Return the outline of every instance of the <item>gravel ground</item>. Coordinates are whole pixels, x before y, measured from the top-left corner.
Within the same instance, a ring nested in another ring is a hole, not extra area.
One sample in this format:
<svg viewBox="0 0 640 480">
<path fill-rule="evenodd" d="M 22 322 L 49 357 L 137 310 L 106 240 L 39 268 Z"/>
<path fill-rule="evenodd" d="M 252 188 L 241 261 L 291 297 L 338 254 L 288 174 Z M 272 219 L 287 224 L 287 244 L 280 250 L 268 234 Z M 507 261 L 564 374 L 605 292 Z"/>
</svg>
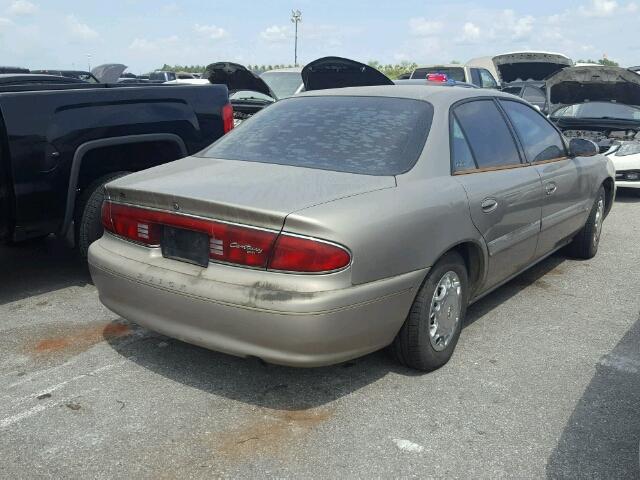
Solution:
<svg viewBox="0 0 640 480">
<path fill-rule="evenodd" d="M 415 477 L 456 478 L 639 478 L 640 396 L 640 198 L 621 194 L 604 226 L 600 253 L 591 261 L 575 261 L 556 254 L 471 307 L 469 317 L 452 361 L 439 371 L 421 375 L 400 367 L 384 351 L 334 367 L 302 370 L 267 365 L 212 352 L 159 335 L 125 321 L 101 306 L 86 269 L 62 243 L 53 239 L 38 244 L 0 249 L 0 478 L 265 478 Z"/>
</svg>

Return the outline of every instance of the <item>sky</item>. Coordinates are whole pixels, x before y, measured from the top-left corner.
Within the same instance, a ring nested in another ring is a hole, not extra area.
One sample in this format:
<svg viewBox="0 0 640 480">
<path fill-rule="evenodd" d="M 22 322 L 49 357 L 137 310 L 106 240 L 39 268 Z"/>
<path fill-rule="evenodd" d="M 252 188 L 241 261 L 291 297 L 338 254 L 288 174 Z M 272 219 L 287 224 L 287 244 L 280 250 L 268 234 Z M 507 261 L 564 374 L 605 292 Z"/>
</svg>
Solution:
<svg viewBox="0 0 640 480">
<path fill-rule="evenodd" d="M 168 64 L 207 64 L 217 61 L 233 61 L 245 64 L 293 64 L 293 25 L 290 20 L 292 7 L 303 11 L 299 34 L 299 63 L 303 64 L 322 56 L 337 55 L 362 61 L 377 60 L 383 63 L 398 63 L 405 60 L 423 64 L 468 60 L 475 57 L 522 50 L 543 50 L 563 53 L 574 59 L 600 58 L 604 55 L 624 66 L 640 65 L 640 0 L 586 0 L 566 1 L 536 0 L 475 2 L 456 0 L 434 2 L 427 0 L 399 0 L 380 2 L 357 0 L 220 1 L 216 0 L 109 0 L 105 1 L 57 0 L 0 0 L 0 64 L 35 68 L 83 69 L 103 63 L 125 63 L 133 73 L 144 73 Z"/>
</svg>

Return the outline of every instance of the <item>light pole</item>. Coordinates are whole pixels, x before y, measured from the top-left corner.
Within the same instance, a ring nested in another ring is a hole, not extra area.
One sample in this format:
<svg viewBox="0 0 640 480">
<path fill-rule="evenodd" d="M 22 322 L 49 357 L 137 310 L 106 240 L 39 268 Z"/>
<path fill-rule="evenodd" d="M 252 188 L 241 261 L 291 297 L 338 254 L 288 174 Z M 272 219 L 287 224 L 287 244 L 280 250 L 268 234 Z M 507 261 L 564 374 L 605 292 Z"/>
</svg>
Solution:
<svg viewBox="0 0 640 480">
<path fill-rule="evenodd" d="M 302 20 L 302 11 L 295 9 L 297 10 L 292 10 L 291 22 L 295 24 L 295 33 L 294 56 L 294 65 L 296 66 L 298 65 L 297 60 L 297 54 L 298 32 L 298 25 Z"/>
<path fill-rule="evenodd" d="M 88 69 L 89 73 L 91 70 L 91 60 L 92 54 L 88 53 L 87 55 Z"/>
</svg>

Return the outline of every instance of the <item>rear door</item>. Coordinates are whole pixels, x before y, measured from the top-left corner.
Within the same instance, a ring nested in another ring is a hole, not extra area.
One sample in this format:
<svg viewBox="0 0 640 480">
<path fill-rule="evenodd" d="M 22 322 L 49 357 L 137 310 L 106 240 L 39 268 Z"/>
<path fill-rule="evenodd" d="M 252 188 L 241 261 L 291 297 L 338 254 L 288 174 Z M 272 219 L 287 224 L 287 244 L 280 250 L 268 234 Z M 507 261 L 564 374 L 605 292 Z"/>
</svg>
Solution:
<svg viewBox="0 0 640 480">
<path fill-rule="evenodd" d="M 496 285 L 516 273 L 531 262 L 535 254 L 541 218 L 542 185 L 537 170 L 523 161 L 513 133 L 494 99 L 479 99 L 457 104 L 452 110 L 451 129 L 451 138 L 453 173 L 466 190 L 473 222 L 485 239 L 489 252 L 488 274 L 485 283 L 486 288 Z"/>
<path fill-rule="evenodd" d="M 532 107 L 521 102 L 509 100 L 499 100 L 503 107 L 520 139 L 527 161 L 531 163 L 540 175 L 543 184 L 544 198 L 542 209 L 541 231 L 536 256 L 542 256 L 559 246 L 583 225 L 588 207 L 583 200 L 588 198 L 588 179 L 586 175 L 580 175 L 581 169 L 576 159 L 568 157 L 565 144 L 559 132 L 546 118 Z"/>
</svg>

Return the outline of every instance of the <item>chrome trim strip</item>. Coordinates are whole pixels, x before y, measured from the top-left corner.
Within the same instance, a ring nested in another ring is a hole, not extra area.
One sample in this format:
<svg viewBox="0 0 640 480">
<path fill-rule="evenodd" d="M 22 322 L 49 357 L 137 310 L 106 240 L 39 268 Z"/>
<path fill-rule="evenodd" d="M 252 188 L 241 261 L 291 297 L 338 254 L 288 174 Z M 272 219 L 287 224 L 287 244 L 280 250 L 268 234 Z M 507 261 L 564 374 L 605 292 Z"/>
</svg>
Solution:
<svg viewBox="0 0 640 480">
<path fill-rule="evenodd" d="M 585 206 L 584 201 L 583 204 L 575 204 L 546 216 L 542 220 L 542 226 L 541 231 L 544 231 L 557 225 L 567 220 L 572 217 L 583 213 L 590 209 Z"/>
<path fill-rule="evenodd" d="M 489 256 L 491 257 L 509 248 L 514 245 L 523 241 L 540 232 L 541 221 L 539 220 L 519 228 L 516 230 L 495 239 L 488 243 Z"/>
<path fill-rule="evenodd" d="M 168 213 L 180 216 L 213 222 L 221 223 L 234 226 L 256 230 L 264 231 L 278 234 L 282 231 L 263 227 L 259 227 L 240 223 L 223 220 L 207 217 L 186 213 L 145 206 L 112 200 L 109 197 L 108 201 L 112 203 L 127 206 L 144 210 L 154 211 L 164 213 Z"/>
</svg>

